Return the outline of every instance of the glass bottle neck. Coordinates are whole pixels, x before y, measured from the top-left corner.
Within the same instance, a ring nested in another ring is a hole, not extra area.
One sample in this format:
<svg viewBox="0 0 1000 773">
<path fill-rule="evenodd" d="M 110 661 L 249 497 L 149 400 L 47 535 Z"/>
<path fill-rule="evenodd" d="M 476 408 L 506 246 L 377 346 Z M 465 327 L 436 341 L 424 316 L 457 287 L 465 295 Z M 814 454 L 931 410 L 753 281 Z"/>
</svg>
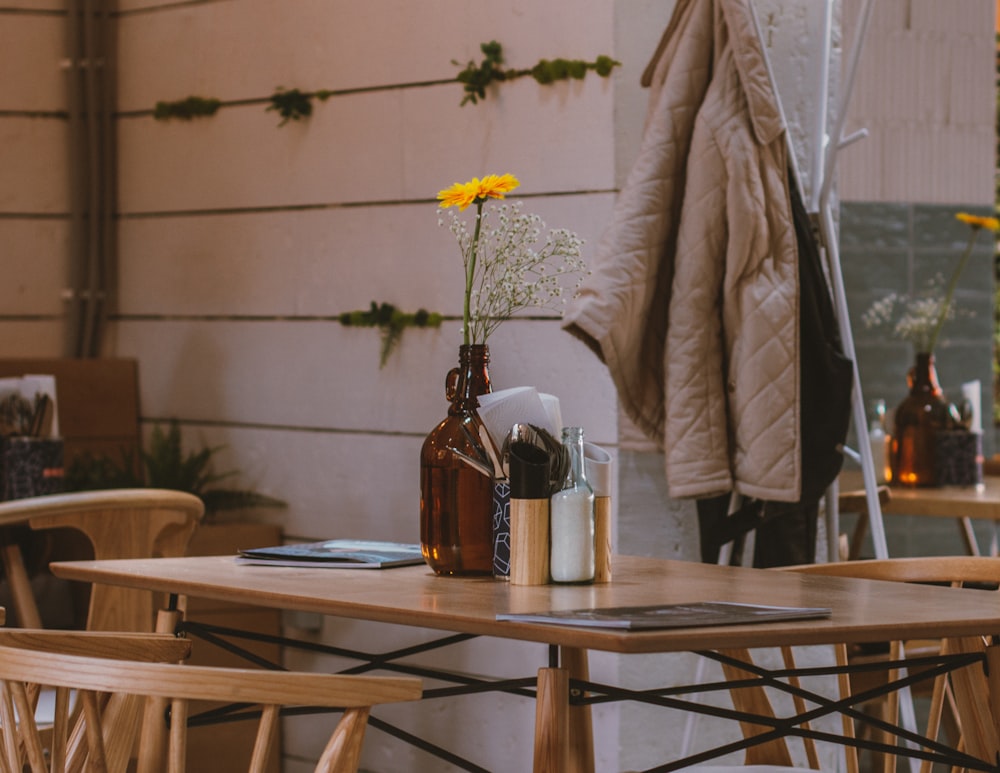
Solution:
<svg viewBox="0 0 1000 773">
<path fill-rule="evenodd" d="M 569 463 L 564 488 L 568 488 L 583 485 L 589 487 L 586 477 L 584 449 L 584 436 L 583 429 L 579 427 L 565 427 L 562 433 L 562 441 L 568 455 Z"/>
<path fill-rule="evenodd" d="M 933 353 L 917 353 L 915 365 L 910 371 L 911 376 L 910 381 L 911 392 L 924 392 L 934 394 L 938 394 L 942 391 L 938 383 Z"/>
<path fill-rule="evenodd" d="M 450 371 L 446 387 L 446 396 L 452 404 L 449 413 L 478 408 L 478 396 L 492 392 L 491 382 L 488 367 L 490 359 L 489 348 L 484 344 L 473 344 L 471 345 L 461 345 L 459 349 L 459 367 Z"/>
</svg>

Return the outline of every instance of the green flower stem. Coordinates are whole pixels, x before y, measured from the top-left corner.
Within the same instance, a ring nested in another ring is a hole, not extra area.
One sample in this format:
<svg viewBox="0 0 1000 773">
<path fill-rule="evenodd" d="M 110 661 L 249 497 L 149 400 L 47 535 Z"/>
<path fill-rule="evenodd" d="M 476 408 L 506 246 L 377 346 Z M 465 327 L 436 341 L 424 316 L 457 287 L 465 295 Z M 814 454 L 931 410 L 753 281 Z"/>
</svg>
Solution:
<svg viewBox="0 0 1000 773">
<path fill-rule="evenodd" d="M 955 270 L 951 276 L 943 304 L 934 327 L 928 341 L 927 353 L 933 353 L 942 327 L 946 318 L 960 277 L 971 254 L 982 226 L 972 225 L 970 236 L 965 249 L 959 260 Z"/>
<path fill-rule="evenodd" d="M 466 262 L 466 277 L 463 313 L 463 342 L 466 346 L 471 343 L 470 339 L 471 309 L 470 304 L 478 250 L 478 243 L 480 238 L 483 206 L 486 200 L 485 198 L 479 198 L 475 200 L 477 208 L 475 227 L 470 247 L 471 254 Z"/>
</svg>

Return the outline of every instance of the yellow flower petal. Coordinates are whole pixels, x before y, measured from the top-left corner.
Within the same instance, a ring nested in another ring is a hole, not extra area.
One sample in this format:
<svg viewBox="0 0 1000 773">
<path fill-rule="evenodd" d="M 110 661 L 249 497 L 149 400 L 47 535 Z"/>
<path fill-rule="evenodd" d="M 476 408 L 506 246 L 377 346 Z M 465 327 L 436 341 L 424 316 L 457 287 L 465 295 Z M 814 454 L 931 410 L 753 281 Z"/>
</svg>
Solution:
<svg viewBox="0 0 1000 773">
<path fill-rule="evenodd" d="M 437 198 L 441 203 L 441 207 L 458 206 L 461 212 L 478 200 L 489 198 L 504 199 L 504 194 L 519 186 L 517 178 L 510 174 L 502 175 L 487 175 L 482 180 L 475 178 L 466 183 L 455 183 L 450 187 L 439 192 Z"/>
<path fill-rule="evenodd" d="M 479 197 L 483 198 L 490 197 L 499 199 L 503 199 L 505 194 L 519 186 L 519 181 L 511 174 L 506 174 L 502 175 L 486 175 L 479 184 Z"/>
<path fill-rule="evenodd" d="M 956 219 L 975 228 L 986 228 L 995 232 L 1000 230 L 1000 219 L 993 217 L 986 217 L 978 216 L 963 212 L 955 214 Z"/>
<path fill-rule="evenodd" d="M 475 200 L 478 190 L 478 184 L 475 185 L 471 183 L 455 183 L 447 189 L 442 190 L 437 194 L 437 198 L 441 203 L 441 207 L 458 206 L 461 212 L 468 207 Z"/>
</svg>

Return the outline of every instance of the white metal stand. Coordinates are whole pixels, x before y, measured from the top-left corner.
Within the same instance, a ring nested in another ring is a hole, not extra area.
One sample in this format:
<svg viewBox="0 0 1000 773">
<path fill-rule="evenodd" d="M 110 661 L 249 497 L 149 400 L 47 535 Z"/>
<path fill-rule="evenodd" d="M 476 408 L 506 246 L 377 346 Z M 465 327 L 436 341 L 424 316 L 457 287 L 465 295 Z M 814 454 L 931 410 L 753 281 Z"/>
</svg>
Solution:
<svg viewBox="0 0 1000 773">
<path fill-rule="evenodd" d="M 822 0 L 825 4 L 823 44 L 823 53 L 819 81 L 821 106 L 815 129 L 814 159 L 824 151 L 821 177 L 813 177 L 810 214 L 818 217 L 821 246 L 826 257 L 828 273 L 845 356 L 856 365 L 856 357 L 841 269 L 838 235 L 835 224 L 831 196 L 838 152 L 844 147 L 867 133 L 859 132 L 847 138 L 843 137 L 843 129 L 874 0 L 864 0 L 859 17 L 854 40 L 840 94 L 840 100 L 833 128 L 827 137 L 825 109 L 828 91 L 833 0 Z M 868 431 L 868 425 L 858 369 L 853 370 L 852 408 L 854 425 L 858 441 L 865 489 L 870 531 L 876 559 L 889 558 Z M 836 481 L 825 498 L 829 561 L 839 560 L 839 517 Z M 902 724 L 908 730 L 916 730 L 916 719 L 910 688 L 904 688 L 900 693 L 899 707 Z M 773 87 L 777 90 L 766 48 L 761 45 Z M 790 155 L 796 176 L 794 149 L 785 123 Z M 910 760 L 911 772 L 917 773 L 920 764 L 915 760 Z M 754 13 L 758 36 L 761 40 L 759 24 Z"/>
<path fill-rule="evenodd" d="M 820 68 L 816 86 L 817 106 L 813 140 L 812 185 L 808 212 L 819 221 L 820 245 L 827 262 L 827 270 L 844 353 L 853 364 L 857 362 L 841 270 L 838 236 L 834 220 L 831 193 L 838 151 L 865 133 L 860 133 L 846 139 L 842 137 L 843 127 L 870 18 L 874 0 L 864 0 L 841 92 L 841 97 L 833 128 L 829 134 L 835 141 L 828 140 L 826 106 L 828 99 L 833 6 L 834 0 L 822 0 L 824 6 Z M 876 558 L 888 558 L 888 553 L 868 432 L 867 420 L 859 373 L 856 366 L 853 373 L 852 410 L 864 478 L 869 522 Z M 777 85 L 752 1 L 750 8 L 771 82 L 786 131 L 790 166 L 803 192 L 795 152 L 787 126 Z M 839 516 L 835 483 L 824 500 L 827 517 L 828 560 L 839 560 Z"/>
<path fill-rule="evenodd" d="M 832 36 L 833 0 L 820 0 L 824 3 L 820 68 L 816 86 L 817 104 L 810 169 L 812 186 L 807 206 L 810 215 L 818 220 L 821 249 L 825 257 L 844 354 L 853 363 L 857 363 L 840 263 L 838 238 L 831 199 L 838 150 L 868 134 L 863 130 L 844 139 L 842 133 L 874 0 L 864 0 L 841 91 L 841 98 L 832 130 L 827 134 L 827 110 Z M 876 558 L 889 558 L 868 431 L 868 425 L 858 369 L 853 367 L 852 411 L 864 480 L 869 523 Z M 835 480 L 825 496 L 828 561 L 839 561 L 839 518 L 837 485 Z M 787 123 L 754 5 L 750 1 L 750 8 L 770 78 L 785 127 L 789 150 L 789 161 L 800 191 L 804 191 Z M 901 697 L 900 708 L 903 727 L 912 730 L 917 726 L 909 689 Z M 682 755 L 689 753 L 696 725 L 696 715 L 689 715 L 685 724 Z M 704 661 L 699 661 L 695 678 L 697 684 L 704 678 Z M 910 768 L 915 773 L 919 767 L 914 763 Z M 728 552 L 722 552 L 728 564 Z M 828 142 L 828 136 L 838 140 Z"/>
</svg>

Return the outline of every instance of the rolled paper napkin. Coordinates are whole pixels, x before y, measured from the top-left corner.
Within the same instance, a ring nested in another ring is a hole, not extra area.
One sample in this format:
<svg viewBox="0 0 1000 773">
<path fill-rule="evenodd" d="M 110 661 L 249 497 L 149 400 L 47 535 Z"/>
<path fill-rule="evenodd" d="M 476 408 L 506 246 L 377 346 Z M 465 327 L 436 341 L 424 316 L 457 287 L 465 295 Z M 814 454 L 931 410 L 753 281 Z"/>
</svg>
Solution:
<svg viewBox="0 0 1000 773">
<path fill-rule="evenodd" d="M 595 496 L 611 496 L 613 477 L 613 458 L 610 452 L 592 442 L 584 441 L 585 471 L 588 482 L 594 491 Z"/>
<path fill-rule="evenodd" d="M 982 422 L 982 394 L 981 383 L 978 379 L 972 381 L 963 383 L 961 387 L 963 399 L 968 401 L 969 407 L 971 414 L 967 428 L 974 433 L 980 433 L 983 431 Z"/>
<path fill-rule="evenodd" d="M 498 445 L 502 445 L 503 439 L 515 423 L 529 424 L 544 429 L 557 437 L 561 429 L 561 424 L 553 426 L 553 421 L 559 421 L 559 401 L 556 397 L 539 393 L 534 387 L 515 387 L 479 396 L 477 412 Z"/>
<path fill-rule="evenodd" d="M 509 573 L 511 583 L 515 585 L 541 585 L 549 582 L 549 486 L 551 457 L 548 452 L 531 442 L 516 441 L 509 443 L 510 490 L 510 554 Z"/>
<path fill-rule="evenodd" d="M 608 451 L 591 442 L 584 442 L 585 474 L 594 492 L 595 540 L 595 583 L 610 582 L 612 578 L 611 497 L 613 482 L 613 457 Z"/>
</svg>

